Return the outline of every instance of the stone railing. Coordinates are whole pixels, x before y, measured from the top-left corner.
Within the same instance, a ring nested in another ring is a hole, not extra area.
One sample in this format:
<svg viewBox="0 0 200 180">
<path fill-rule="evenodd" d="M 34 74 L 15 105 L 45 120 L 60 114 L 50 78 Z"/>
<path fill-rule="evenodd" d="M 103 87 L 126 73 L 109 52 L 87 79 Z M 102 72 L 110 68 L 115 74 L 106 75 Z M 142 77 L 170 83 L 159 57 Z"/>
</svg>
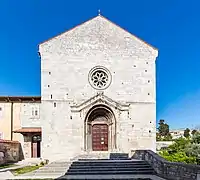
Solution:
<svg viewBox="0 0 200 180">
<path fill-rule="evenodd" d="M 143 160 L 147 161 L 154 169 L 156 171 L 157 175 L 168 180 L 200 180 L 200 166 L 196 165 L 182 163 L 174 162 L 170 162 L 166 160 L 154 152 L 150 150 L 136 150 L 132 158 Z"/>
<path fill-rule="evenodd" d="M 23 153 L 22 151 L 21 144 L 17 141 L 1 140 L 0 141 L 0 165 L 2 164 L 13 163 L 24 159 Z"/>
</svg>

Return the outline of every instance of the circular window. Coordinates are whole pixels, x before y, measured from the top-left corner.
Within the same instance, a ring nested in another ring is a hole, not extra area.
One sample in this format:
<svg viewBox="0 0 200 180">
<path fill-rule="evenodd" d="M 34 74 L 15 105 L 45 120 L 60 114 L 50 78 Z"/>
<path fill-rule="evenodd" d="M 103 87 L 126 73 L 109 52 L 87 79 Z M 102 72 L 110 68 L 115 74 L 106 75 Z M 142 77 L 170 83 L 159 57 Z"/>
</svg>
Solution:
<svg viewBox="0 0 200 180">
<path fill-rule="evenodd" d="M 103 67 L 96 67 L 92 69 L 89 74 L 89 81 L 92 86 L 96 89 L 105 89 L 110 85 L 111 81 L 111 76 L 109 70 Z"/>
</svg>

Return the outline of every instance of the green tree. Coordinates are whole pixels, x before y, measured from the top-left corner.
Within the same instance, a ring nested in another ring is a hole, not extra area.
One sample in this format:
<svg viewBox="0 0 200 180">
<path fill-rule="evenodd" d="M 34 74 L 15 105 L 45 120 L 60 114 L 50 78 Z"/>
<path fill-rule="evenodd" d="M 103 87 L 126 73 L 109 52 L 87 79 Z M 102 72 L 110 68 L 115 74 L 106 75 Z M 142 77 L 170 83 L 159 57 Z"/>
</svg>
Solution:
<svg viewBox="0 0 200 180">
<path fill-rule="evenodd" d="M 163 141 L 172 141 L 172 136 L 169 132 L 165 137 L 164 135 Z"/>
<path fill-rule="evenodd" d="M 173 144 L 168 147 L 168 151 L 171 153 L 175 153 L 179 152 L 184 151 L 184 150 L 189 143 L 190 145 L 190 140 L 188 139 L 186 139 L 182 137 L 181 137 L 177 139 L 176 139 Z"/>
<path fill-rule="evenodd" d="M 180 162 L 196 164 L 196 158 L 191 156 L 187 156 L 185 152 L 179 151 L 181 152 L 177 152 L 173 154 L 171 154 L 167 151 L 163 151 L 159 153 L 162 157 L 169 161 L 174 162 Z"/>
<path fill-rule="evenodd" d="M 192 137 L 192 139 L 191 143 L 196 144 L 200 144 L 200 132 L 196 132 Z"/>
<path fill-rule="evenodd" d="M 185 149 L 186 154 L 189 156 L 196 157 L 197 159 L 200 154 L 200 144 L 189 144 Z"/>
<path fill-rule="evenodd" d="M 176 162 L 180 162 L 196 164 L 200 164 L 200 132 L 196 132 L 191 138 L 186 138 L 182 137 L 174 140 L 174 143 L 167 148 L 168 149 L 163 150 L 159 153 L 162 157 L 169 161 Z"/>
<path fill-rule="evenodd" d="M 191 134 L 193 135 L 198 131 L 195 129 L 193 130 L 192 130 Z"/>
<path fill-rule="evenodd" d="M 169 134 L 169 125 L 165 123 L 163 119 L 161 119 L 158 124 L 159 124 L 158 130 L 160 135 L 163 136 L 165 136 Z"/>
<path fill-rule="evenodd" d="M 190 136 L 190 129 L 188 128 L 187 127 L 184 131 L 184 136 L 185 138 L 189 138 Z"/>
<path fill-rule="evenodd" d="M 162 138 L 160 134 L 158 133 L 156 133 L 156 141 L 162 141 Z"/>
</svg>

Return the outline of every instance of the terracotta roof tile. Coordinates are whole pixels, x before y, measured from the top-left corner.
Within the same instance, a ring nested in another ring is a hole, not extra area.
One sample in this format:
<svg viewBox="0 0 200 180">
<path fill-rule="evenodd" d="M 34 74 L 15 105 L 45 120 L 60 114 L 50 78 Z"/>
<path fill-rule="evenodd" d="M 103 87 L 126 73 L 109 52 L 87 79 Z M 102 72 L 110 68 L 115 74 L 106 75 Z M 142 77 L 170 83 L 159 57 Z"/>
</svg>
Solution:
<svg viewBox="0 0 200 180">
<path fill-rule="evenodd" d="M 13 131 L 16 133 L 35 133 L 40 132 L 41 134 L 42 131 L 40 127 L 34 128 L 30 128 L 32 127 L 28 128 L 23 128 Z"/>
<path fill-rule="evenodd" d="M 20 143 L 18 141 L 14 141 L 8 140 L 0 139 L 0 143 Z"/>
</svg>

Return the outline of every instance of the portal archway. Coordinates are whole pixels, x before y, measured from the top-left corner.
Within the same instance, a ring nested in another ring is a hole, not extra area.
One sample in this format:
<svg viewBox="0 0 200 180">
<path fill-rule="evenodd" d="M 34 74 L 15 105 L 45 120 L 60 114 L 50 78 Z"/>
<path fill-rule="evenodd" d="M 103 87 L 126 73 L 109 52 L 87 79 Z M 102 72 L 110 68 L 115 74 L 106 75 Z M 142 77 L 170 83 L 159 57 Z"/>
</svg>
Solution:
<svg viewBox="0 0 200 180">
<path fill-rule="evenodd" d="M 85 142 L 84 143 L 85 151 L 108 151 L 112 150 L 116 148 L 116 120 L 113 111 L 108 107 L 104 105 L 96 105 L 91 108 L 88 112 L 85 119 L 84 126 L 84 138 Z"/>
</svg>

